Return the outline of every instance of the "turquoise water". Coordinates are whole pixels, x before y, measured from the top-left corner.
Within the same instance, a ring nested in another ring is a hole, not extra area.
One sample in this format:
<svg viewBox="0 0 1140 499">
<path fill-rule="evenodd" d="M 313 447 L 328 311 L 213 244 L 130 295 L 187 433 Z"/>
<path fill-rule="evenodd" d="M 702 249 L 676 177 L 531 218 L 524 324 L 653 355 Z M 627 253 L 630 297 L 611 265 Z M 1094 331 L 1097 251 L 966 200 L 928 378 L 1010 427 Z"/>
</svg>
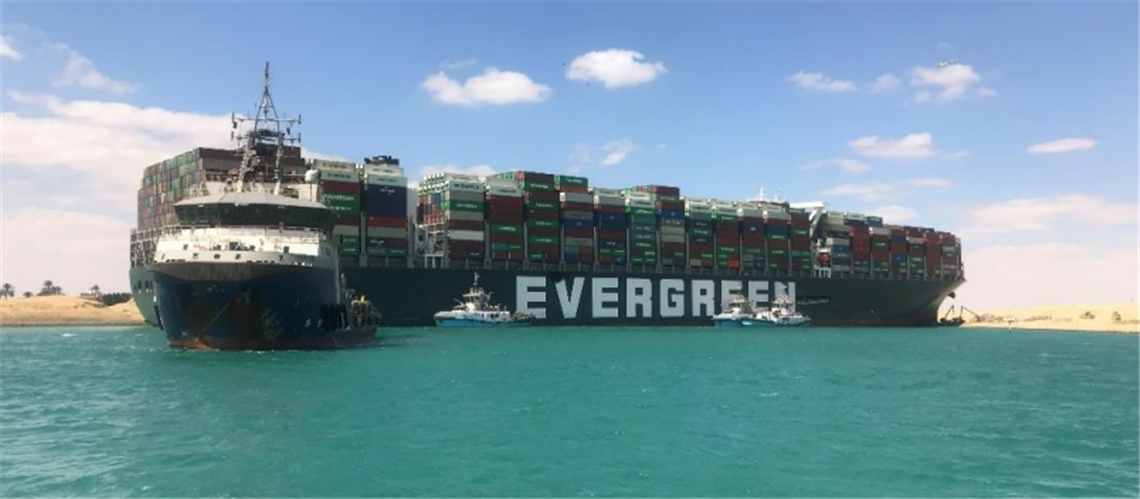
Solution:
<svg viewBox="0 0 1140 499">
<path fill-rule="evenodd" d="M 336 352 L 226 353 L 170 351 L 157 331 L 146 328 L 0 329 L 0 496 L 222 497 L 227 496 L 1049 496 L 1139 496 L 1138 338 L 1134 335 L 966 330 L 816 329 L 780 331 L 669 329 L 386 330 L 382 347 Z"/>
</svg>

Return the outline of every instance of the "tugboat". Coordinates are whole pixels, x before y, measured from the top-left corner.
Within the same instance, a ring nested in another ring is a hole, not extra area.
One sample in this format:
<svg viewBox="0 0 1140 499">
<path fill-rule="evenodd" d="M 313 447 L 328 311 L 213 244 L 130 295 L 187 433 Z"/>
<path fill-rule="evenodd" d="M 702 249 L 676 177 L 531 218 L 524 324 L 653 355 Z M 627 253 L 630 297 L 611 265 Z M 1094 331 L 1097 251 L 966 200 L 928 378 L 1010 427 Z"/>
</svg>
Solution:
<svg viewBox="0 0 1140 499">
<path fill-rule="evenodd" d="M 534 316 L 520 312 L 512 313 L 504 309 L 499 305 L 490 303 L 491 295 L 478 286 L 479 275 L 475 272 L 473 285 L 452 310 L 439 312 L 432 316 L 437 326 L 446 327 L 483 327 L 488 326 L 507 327 L 530 326 Z"/>
<path fill-rule="evenodd" d="M 153 273 L 157 311 L 169 343 L 174 348 L 217 350 L 263 350 L 343 348 L 372 341 L 381 319 L 377 309 L 363 298 L 354 299 L 343 283 L 337 251 L 330 235 L 338 217 L 332 210 L 318 202 L 285 195 L 298 192 L 282 188 L 281 159 L 286 145 L 294 142 L 290 128 L 301 120 L 279 120 L 269 92 L 269 68 L 266 64 L 262 101 L 250 130 L 241 135 L 242 164 L 236 176 L 212 193 L 203 184 L 195 195 L 174 205 L 179 227 L 158 239 L 154 261 L 146 268 Z M 259 179 L 277 177 L 272 189 L 263 186 Z M 234 117 L 234 128 L 247 119 Z"/>
<path fill-rule="evenodd" d="M 784 298 L 780 298 L 772 302 L 772 309 L 767 311 L 756 311 L 749 300 L 740 295 L 735 295 L 728 304 L 725 311 L 714 316 L 712 320 L 716 327 L 792 327 L 809 326 L 811 318 L 790 310 L 791 300 Z"/>
<path fill-rule="evenodd" d="M 724 312 L 716 315 L 712 318 L 713 322 L 716 327 L 743 327 L 756 325 L 757 315 L 751 301 L 736 293 L 729 302 Z"/>
</svg>

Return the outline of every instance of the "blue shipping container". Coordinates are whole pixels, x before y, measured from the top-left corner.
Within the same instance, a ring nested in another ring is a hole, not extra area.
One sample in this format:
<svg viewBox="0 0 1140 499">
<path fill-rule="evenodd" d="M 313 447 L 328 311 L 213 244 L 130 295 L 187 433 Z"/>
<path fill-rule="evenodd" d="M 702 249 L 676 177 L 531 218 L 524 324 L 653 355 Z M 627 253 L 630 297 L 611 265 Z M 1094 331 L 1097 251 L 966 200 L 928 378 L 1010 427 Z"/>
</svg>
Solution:
<svg viewBox="0 0 1140 499">
<path fill-rule="evenodd" d="M 593 222 L 588 220 L 564 220 L 563 223 L 566 228 L 571 229 L 588 229 L 593 228 Z"/>
<path fill-rule="evenodd" d="M 370 216 L 406 218 L 407 212 L 407 188 L 378 185 L 368 185 L 365 193 L 364 204 L 365 212 Z"/>
<path fill-rule="evenodd" d="M 765 228 L 766 234 L 775 235 L 789 235 L 789 230 L 788 226 L 784 225 L 778 225 L 774 226 L 770 225 Z"/>
<path fill-rule="evenodd" d="M 657 214 L 659 217 L 666 218 L 681 219 L 685 218 L 684 210 L 672 210 L 660 209 L 662 210 L 657 210 Z"/>
<path fill-rule="evenodd" d="M 746 222 L 741 224 L 741 232 L 764 234 L 764 225 L 761 223 L 748 223 Z"/>
</svg>

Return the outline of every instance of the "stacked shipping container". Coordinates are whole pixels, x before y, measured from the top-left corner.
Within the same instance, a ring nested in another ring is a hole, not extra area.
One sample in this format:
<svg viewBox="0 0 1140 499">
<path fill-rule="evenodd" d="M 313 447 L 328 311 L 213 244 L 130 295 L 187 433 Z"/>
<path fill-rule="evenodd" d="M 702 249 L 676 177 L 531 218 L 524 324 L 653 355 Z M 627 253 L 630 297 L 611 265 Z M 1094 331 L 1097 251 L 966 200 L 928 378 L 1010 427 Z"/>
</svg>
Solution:
<svg viewBox="0 0 1140 499">
<path fill-rule="evenodd" d="M 648 193 L 654 205 L 655 214 L 658 222 L 658 260 L 662 266 L 672 268 L 684 267 L 686 263 L 686 236 L 684 203 L 681 199 L 680 189 L 676 187 L 655 185 L 635 186 L 634 191 Z"/>
<path fill-rule="evenodd" d="M 408 206 L 407 179 L 396 158 L 385 158 L 362 166 L 364 177 L 364 210 L 366 217 L 366 229 L 365 251 L 369 258 L 404 258 L 409 255 Z"/>
<path fill-rule="evenodd" d="M 420 186 L 420 210 L 425 229 L 442 247 L 431 250 L 444 250 L 447 257 L 454 260 L 483 260 L 485 255 L 485 231 L 484 222 L 485 200 L 485 188 L 480 178 L 476 176 L 450 173 L 442 173 L 426 176 Z"/>
<path fill-rule="evenodd" d="M 716 261 L 716 248 L 715 244 L 713 208 L 707 201 L 686 199 L 685 204 L 685 213 L 687 226 L 689 267 L 712 268 Z"/>
<path fill-rule="evenodd" d="M 741 239 L 739 217 L 739 208 L 735 202 L 712 200 L 710 202 L 713 213 L 716 254 L 716 266 L 720 268 L 740 269 L 740 243 Z"/>
<path fill-rule="evenodd" d="M 738 211 L 738 215 L 740 223 L 740 264 L 741 268 L 753 270 L 763 270 L 767 268 L 767 263 L 763 211 L 757 204 L 746 203 L 741 205 Z"/>
<path fill-rule="evenodd" d="M 810 221 L 808 213 L 802 209 L 788 208 L 789 218 L 789 239 L 790 269 L 794 271 L 803 271 L 812 269 L 813 263 L 811 248 Z"/>
<path fill-rule="evenodd" d="M 559 194 L 563 234 L 563 262 L 571 264 L 592 264 L 595 260 L 593 196 L 589 194 L 588 180 L 582 177 L 558 175 L 555 179 L 555 188 Z"/>
<path fill-rule="evenodd" d="M 362 211 L 361 176 L 354 163 L 314 159 L 310 161 L 310 168 L 319 172 L 319 188 L 318 195 L 321 202 L 338 215 L 337 222 L 333 229 L 333 240 L 341 257 L 357 258 L 360 254 L 361 246 L 361 215 Z"/>
<path fill-rule="evenodd" d="M 523 192 L 514 180 L 488 176 L 484 181 L 486 190 L 486 218 L 490 259 L 494 261 L 506 261 L 521 262 L 525 256 L 524 240 L 525 236 L 523 208 Z"/>
<path fill-rule="evenodd" d="M 634 190 L 628 190 L 624 191 L 625 199 L 625 209 L 628 222 L 629 262 L 635 265 L 656 265 L 658 257 L 657 217 L 655 204 L 651 193 Z"/>
<path fill-rule="evenodd" d="M 789 221 L 791 217 L 786 205 L 771 203 L 761 203 L 764 225 L 764 229 L 767 254 L 768 269 L 778 271 L 786 271 L 790 269 L 791 255 Z"/>
<path fill-rule="evenodd" d="M 535 262 L 556 263 L 560 261 L 560 238 L 559 209 L 560 197 L 554 186 L 554 175 L 534 172 L 517 171 L 499 174 L 498 178 L 514 181 L 522 191 L 524 212 L 527 260 Z"/>
<path fill-rule="evenodd" d="M 625 201 L 621 191 L 609 189 L 601 189 L 595 188 L 591 190 L 593 197 L 593 208 L 595 213 L 597 262 L 602 264 L 623 265 L 627 264 L 627 217 L 625 213 Z"/>
</svg>

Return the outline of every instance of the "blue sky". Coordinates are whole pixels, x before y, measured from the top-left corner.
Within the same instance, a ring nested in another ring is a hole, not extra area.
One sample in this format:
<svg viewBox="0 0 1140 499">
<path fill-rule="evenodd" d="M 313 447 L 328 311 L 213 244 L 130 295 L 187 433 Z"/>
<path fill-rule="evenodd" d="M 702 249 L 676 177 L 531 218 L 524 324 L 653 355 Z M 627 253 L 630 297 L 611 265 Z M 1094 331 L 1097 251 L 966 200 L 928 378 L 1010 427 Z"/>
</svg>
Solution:
<svg viewBox="0 0 1140 499">
<path fill-rule="evenodd" d="M 37 216 L 86 216 L 133 226 L 132 187 L 147 157 L 194 140 L 225 143 L 227 128 L 212 131 L 217 117 L 249 110 L 257 96 L 261 63 L 273 61 L 277 104 L 284 111 L 304 114 L 304 146 L 319 153 L 354 158 L 380 153 L 400 156 L 411 177 L 431 169 L 579 171 L 598 186 L 667 183 L 692 196 L 745 199 L 764 186 L 795 201 L 825 199 L 836 209 L 891 213 L 904 222 L 959 231 L 996 264 L 1020 243 L 1060 261 L 1098 251 L 1135 250 L 1137 190 L 1137 3 L 1020 3 L 631 3 L 599 4 L 443 3 L 93 4 L 10 3 L 3 6 L 4 44 L 20 56 L 2 58 L 6 137 L 12 144 L 55 129 L 86 138 L 95 113 L 128 121 L 96 125 L 143 136 L 89 162 L 63 149 L 93 146 L 82 140 L 27 146 L 5 154 L 6 193 L 5 212 L 38 208 Z M 523 82 L 488 81 L 495 103 L 464 93 L 463 82 L 487 73 L 490 67 Z M 146 107 L 169 112 L 158 132 L 137 129 Z M 76 189 L 43 188 L 61 172 L 74 172 Z M 460 92 L 449 98 L 427 82 L 439 73 Z M 1064 140 L 1051 147 L 1069 152 L 1030 154 L 1030 146 Z M 890 74 L 895 84 L 878 90 L 872 82 Z M 91 189 L 101 193 L 87 203 L 75 201 Z M 627 153 L 619 161 L 601 164 L 614 151 Z M 578 63 L 588 77 L 568 77 Z M 588 63 L 591 52 L 615 56 Z M 956 59 L 949 73 L 937 63 Z M 101 107 L 121 102 L 131 109 Z"/>
</svg>

